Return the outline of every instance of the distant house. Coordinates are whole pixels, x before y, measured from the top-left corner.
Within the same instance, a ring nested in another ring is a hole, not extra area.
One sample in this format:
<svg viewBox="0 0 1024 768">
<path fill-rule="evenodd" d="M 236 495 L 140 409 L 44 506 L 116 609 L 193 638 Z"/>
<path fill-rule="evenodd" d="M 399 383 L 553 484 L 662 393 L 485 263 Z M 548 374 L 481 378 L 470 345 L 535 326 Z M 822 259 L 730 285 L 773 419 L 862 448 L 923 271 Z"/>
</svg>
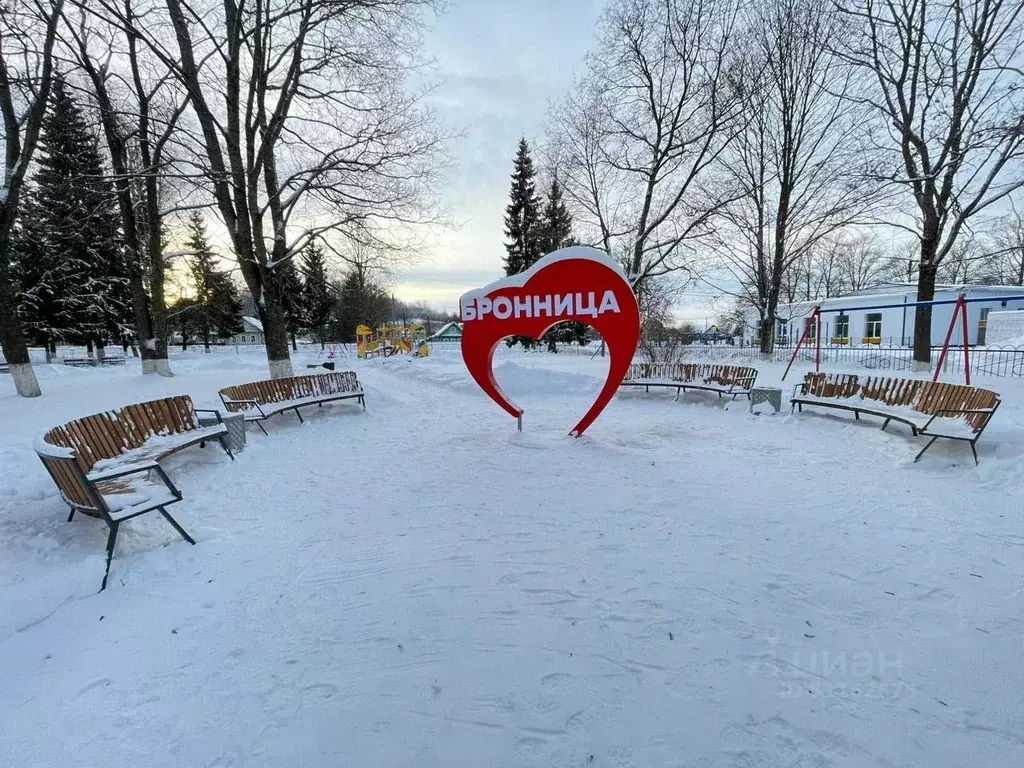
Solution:
<svg viewBox="0 0 1024 768">
<path fill-rule="evenodd" d="M 720 330 L 716 325 L 712 325 L 703 331 L 695 331 L 690 334 L 691 343 L 698 344 L 713 344 L 724 343 L 730 345 L 734 343 L 734 338 L 732 334 Z"/>
<path fill-rule="evenodd" d="M 263 327 L 261 321 L 257 318 L 247 316 L 243 316 L 242 319 L 243 330 L 229 338 L 228 343 L 234 345 L 263 345 L 265 341 Z"/>
<path fill-rule="evenodd" d="M 427 342 L 460 342 L 462 337 L 462 325 L 457 322 L 450 322 L 444 326 L 431 336 L 427 338 Z"/>
<path fill-rule="evenodd" d="M 775 331 L 776 343 L 783 345 L 796 344 L 807 325 L 809 341 L 814 341 L 815 326 L 810 323 L 811 310 L 818 303 L 822 308 L 822 343 L 837 345 L 861 345 L 906 346 L 913 343 L 915 315 L 916 285 L 900 283 L 888 283 L 881 286 L 843 296 L 814 301 L 779 305 Z M 990 311 L 1024 309 L 1024 301 L 1013 298 L 1024 293 L 1020 286 L 937 285 L 934 300 L 952 302 L 962 293 L 973 299 L 988 299 L 992 302 L 968 304 L 968 344 L 985 345 L 987 320 Z M 954 306 L 950 303 L 933 306 L 931 336 L 933 344 L 940 344 L 948 330 Z M 747 335 L 752 342 L 756 339 L 757 313 L 751 310 L 746 317 Z M 958 322 L 950 341 L 955 345 L 963 343 L 962 328 Z"/>
</svg>

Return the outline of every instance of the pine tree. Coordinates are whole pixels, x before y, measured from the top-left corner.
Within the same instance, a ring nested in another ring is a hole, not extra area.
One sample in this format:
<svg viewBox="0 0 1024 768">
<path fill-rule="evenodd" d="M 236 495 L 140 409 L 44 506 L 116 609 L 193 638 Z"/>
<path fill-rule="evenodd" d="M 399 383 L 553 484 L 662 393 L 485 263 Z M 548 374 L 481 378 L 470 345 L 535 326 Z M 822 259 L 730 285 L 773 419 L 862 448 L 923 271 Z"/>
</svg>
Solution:
<svg viewBox="0 0 1024 768">
<path fill-rule="evenodd" d="M 541 254 L 546 254 L 575 243 L 572 233 L 573 220 L 564 202 L 562 191 L 556 172 L 552 176 L 551 184 L 547 190 L 546 199 L 539 227 L 540 233 L 539 237 Z M 557 352 L 556 342 L 571 343 L 585 343 L 588 328 L 583 322 L 565 322 L 550 330 L 544 337 L 550 352 Z"/>
<path fill-rule="evenodd" d="M 355 329 L 360 323 L 376 329 L 386 319 L 390 300 L 385 291 L 371 279 L 365 266 L 361 264 L 355 264 L 346 274 L 340 287 L 339 296 L 334 316 L 336 335 L 343 342 L 350 343 L 355 341 Z"/>
<path fill-rule="evenodd" d="M 66 331 L 60 319 L 62 287 L 64 276 L 62 271 L 63 261 L 53 249 L 47 248 L 43 236 L 44 228 L 41 223 L 37 212 L 32 210 L 30 190 L 25 205 L 11 233 L 9 244 L 12 279 L 17 291 L 18 300 L 17 315 L 31 342 L 46 347 L 48 360 L 57 343 L 65 337 Z"/>
<path fill-rule="evenodd" d="M 540 203 L 535 190 L 535 172 L 528 143 L 523 136 L 518 145 L 511 182 L 510 200 L 505 213 L 506 256 L 505 265 L 506 275 L 518 274 L 529 268 L 541 255 Z M 519 343 L 529 349 L 537 344 L 533 339 L 518 336 L 507 340 L 509 346 Z"/>
<path fill-rule="evenodd" d="M 219 272 L 214 275 L 211 288 L 210 299 L 213 311 L 214 331 L 221 340 L 241 332 L 244 328 L 242 321 L 242 306 L 237 285 L 226 272 Z"/>
<path fill-rule="evenodd" d="M 505 246 L 507 253 L 505 264 L 506 275 L 518 274 L 533 264 L 540 256 L 539 202 L 535 188 L 535 172 L 528 143 L 525 138 L 520 138 L 511 179 L 510 202 L 506 208 L 505 221 L 505 234 L 508 241 Z"/>
<path fill-rule="evenodd" d="M 216 257 L 209 244 L 204 219 L 198 211 L 191 211 L 186 223 L 187 238 L 184 246 L 189 252 L 188 268 L 195 292 L 194 300 L 189 311 L 192 320 L 191 325 L 198 337 L 203 340 L 204 346 L 208 351 L 213 327 L 212 313 L 210 312 L 212 287 L 214 279 Z"/>
<path fill-rule="evenodd" d="M 285 316 L 287 331 L 290 336 L 293 350 L 297 350 L 296 336 L 306 325 L 306 308 L 304 302 L 304 285 L 292 258 L 288 259 L 275 267 L 278 281 L 278 289 L 281 303 Z"/>
<path fill-rule="evenodd" d="M 539 237 L 541 256 L 573 244 L 572 229 L 573 224 L 572 217 L 564 202 L 562 190 L 555 172 L 551 184 L 547 191 L 547 197 L 539 226 Z"/>
<path fill-rule="evenodd" d="M 89 131 L 82 112 L 59 75 L 54 78 L 48 110 L 42 124 L 37 172 L 22 219 L 24 232 L 36 231 L 38 240 L 32 249 L 40 264 L 17 270 L 24 280 L 19 310 L 31 331 L 40 337 L 103 345 L 106 340 L 126 341 L 132 336 L 133 319 L 125 250 L 119 236 L 119 216 L 113 191 L 105 177 L 96 136 Z"/>
<path fill-rule="evenodd" d="M 241 305 L 236 287 L 228 275 L 218 269 L 218 258 L 210 246 L 203 216 L 194 210 L 186 222 L 187 239 L 185 245 L 189 252 L 189 269 L 195 290 L 195 302 L 189 311 L 192 316 L 190 326 L 208 350 L 212 337 L 224 338 L 241 331 Z"/>
<path fill-rule="evenodd" d="M 323 350 L 325 331 L 334 303 L 330 293 L 326 270 L 325 255 L 321 246 L 312 240 L 303 251 L 302 256 L 301 270 L 303 274 L 303 302 L 306 313 L 307 328 L 315 333 Z"/>
</svg>

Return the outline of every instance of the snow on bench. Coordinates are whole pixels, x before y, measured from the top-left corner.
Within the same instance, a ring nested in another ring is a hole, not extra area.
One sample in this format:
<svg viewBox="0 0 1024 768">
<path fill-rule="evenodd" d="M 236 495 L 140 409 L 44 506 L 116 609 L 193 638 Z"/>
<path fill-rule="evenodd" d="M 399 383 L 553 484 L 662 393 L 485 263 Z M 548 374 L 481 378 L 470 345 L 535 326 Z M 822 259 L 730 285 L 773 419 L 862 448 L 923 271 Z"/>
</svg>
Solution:
<svg viewBox="0 0 1024 768">
<path fill-rule="evenodd" d="M 999 405 L 1001 400 L 997 393 L 971 386 L 912 379 L 869 377 L 862 379 L 856 375 L 809 372 L 794 390 L 791 400 L 791 411 L 797 407 L 802 413 L 804 405 L 852 411 L 858 421 L 862 413 L 884 418 L 883 431 L 893 420 L 910 426 L 913 435 L 931 437 L 929 441 L 917 455 L 916 462 L 939 437 L 969 442 L 976 464 L 978 460 L 975 446 Z"/>
<path fill-rule="evenodd" d="M 227 425 L 200 426 L 197 414 L 208 409 L 195 409 L 189 396 L 176 396 L 133 405 L 81 418 L 53 428 L 37 436 L 33 447 L 71 510 L 68 521 L 72 520 L 76 511 L 103 519 L 109 527 L 106 566 L 101 589 L 105 589 L 120 522 L 157 510 L 187 542 L 195 543 L 166 510 L 166 506 L 181 500 L 182 496 L 158 462 L 167 456 L 190 446 L 216 439 L 233 460 L 226 438 Z"/>
<path fill-rule="evenodd" d="M 734 398 L 741 395 L 749 397 L 757 376 L 757 369 L 750 367 L 718 364 L 674 363 L 634 363 L 630 367 L 622 386 L 643 386 L 648 393 L 651 387 L 676 388 L 678 397 L 681 391 L 696 389 L 715 392 L 721 397 L 727 395 Z"/>
<path fill-rule="evenodd" d="M 261 422 L 277 414 L 291 410 L 303 421 L 300 408 L 312 405 L 321 405 L 326 402 L 355 399 L 365 408 L 364 392 L 353 371 L 342 371 L 267 380 L 232 386 L 220 390 L 219 394 L 226 410 L 244 413 L 245 420 L 256 424 L 266 435 L 266 431 Z"/>
</svg>

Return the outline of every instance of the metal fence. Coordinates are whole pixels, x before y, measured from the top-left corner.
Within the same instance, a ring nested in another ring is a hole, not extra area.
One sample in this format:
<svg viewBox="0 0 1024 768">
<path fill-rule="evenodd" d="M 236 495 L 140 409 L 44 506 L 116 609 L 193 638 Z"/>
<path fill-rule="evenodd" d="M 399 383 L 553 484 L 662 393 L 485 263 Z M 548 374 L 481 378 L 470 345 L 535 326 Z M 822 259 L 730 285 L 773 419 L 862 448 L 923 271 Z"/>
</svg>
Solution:
<svg viewBox="0 0 1024 768">
<path fill-rule="evenodd" d="M 821 350 L 821 364 L 842 367 L 861 367 L 872 370 L 910 370 L 913 366 L 913 350 L 908 347 L 896 346 L 882 347 L 870 345 L 866 346 L 823 346 Z M 1009 348 L 988 346 L 969 348 L 968 355 L 972 374 L 996 377 L 1024 377 L 1024 348 L 1018 347 Z M 745 361 L 756 362 L 763 359 L 758 347 L 738 347 L 691 345 L 679 348 L 679 359 L 723 362 L 732 361 Z M 950 348 L 943 365 L 943 373 L 962 373 L 964 369 L 964 353 L 962 348 Z M 773 363 L 787 364 L 793 353 L 793 348 L 776 347 L 770 358 Z M 815 347 L 801 347 L 797 360 L 804 363 L 813 363 L 815 359 Z M 932 363 L 937 363 L 941 348 L 935 346 L 932 351 Z"/>
</svg>

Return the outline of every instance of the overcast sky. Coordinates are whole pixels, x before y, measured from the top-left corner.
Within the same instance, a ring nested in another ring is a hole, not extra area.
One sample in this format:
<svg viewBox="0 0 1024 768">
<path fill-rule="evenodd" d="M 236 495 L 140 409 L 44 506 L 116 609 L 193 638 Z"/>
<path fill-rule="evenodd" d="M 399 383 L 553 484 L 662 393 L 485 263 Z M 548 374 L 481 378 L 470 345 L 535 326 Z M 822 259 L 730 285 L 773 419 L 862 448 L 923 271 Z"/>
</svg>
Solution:
<svg viewBox="0 0 1024 768">
<path fill-rule="evenodd" d="M 454 230 L 437 234 L 430 249 L 417 264 L 397 274 L 396 294 L 408 300 L 425 300 L 436 307 L 455 312 L 460 294 L 503 276 L 504 247 L 503 216 L 508 197 L 513 155 L 520 135 L 531 141 L 542 138 L 549 102 L 564 95 L 594 42 L 596 26 L 605 0 L 454 0 L 448 13 L 436 20 L 427 38 L 427 54 L 438 62 L 436 75 L 442 82 L 433 100 L 442 119 L 465 134 L 450 145 L 454 165 L 444 186 L 443 198 L 459 226 Z M 706 286 L 698 286 L 676 316 L 700 324 L 715 314 Z"/>
<path fill-rule="evenodd" d="M 461 293 L 489 282 L 503 274 L 503 216 L 508 194 L 512 160 L 519 137 L 524 135 L 532 141 L 542 135 L 548 102 L 566 91 L 591 42 L 601 3 L 594 0 L 453 0 L 450 11 L 436 21 L 427 39 L 427 54 L 437 61 L 437 76 L 442 82 L 432 99 L 442 120 L 464 134 L 450 145 L 454 167 L 449 170 L 442 197 L 458 227 L 438 234 L 420 262 L 399 274 L 395 293 L 410 300 L 425 300 L 440 308 L 455 311 Z"/>
</svg>

